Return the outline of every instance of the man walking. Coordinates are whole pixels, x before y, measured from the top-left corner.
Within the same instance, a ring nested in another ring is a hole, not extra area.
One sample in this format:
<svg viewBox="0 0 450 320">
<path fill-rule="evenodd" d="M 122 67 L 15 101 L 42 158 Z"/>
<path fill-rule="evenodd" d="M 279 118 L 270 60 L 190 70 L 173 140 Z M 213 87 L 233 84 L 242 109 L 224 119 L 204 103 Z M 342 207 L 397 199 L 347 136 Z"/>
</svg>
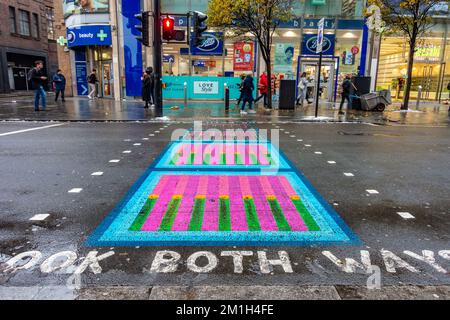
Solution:
<svg viewBox="0 0 450 320">
<path fill-rule="evenodd" d="M 56 74 L 55 74 L 53 78 L 53 82 L 55 83 L 55 90 L 56 94 L 55 98 L 55 102 L 57 102 L 60 93 L 61 95 L 62 102 L 65 102 L 65 91 L 66 81 L 65 77 L 60 69 L 58 69 Z"/>
<path fill-rule="evenodd" d="M 88 98 L 90 99 L 94 99 L 96 96 L 96 85 L 98 81 L 96 71 L 96 69 L 93 69 L 91 73 L 88 77 L 88 81 L 89 91 Z"/>
<path fill-rule="evenodd" d="M 347 99 L 347 107 L 348 109 L 351 103 L 350 100 L 350 93 L 352 85 L 351 79 L 350 75 L 346 74 L 345 78 L 342 85 L 342 91 L 341 96 L 342 98 L 339 110 L 339 115 L 343 115 L 344 113 L 342 110 L 345 102 Z"/>
<path fill-rule="evenodd" d="M 30 72 L 28 77 L 31 82 L 32 87 L 35 91 L 34 100 L 35 112 L 41 111 L 39 109 L 39 100 L 42 100 L 42 110 L 45 111 L 46 107 L 46 94 L 45 89 L 47 78 L 44 71 L 43 66 L 44 68 L 43 61 L 39 60 L 34 62 L 35 66 Z"/>
</svg>

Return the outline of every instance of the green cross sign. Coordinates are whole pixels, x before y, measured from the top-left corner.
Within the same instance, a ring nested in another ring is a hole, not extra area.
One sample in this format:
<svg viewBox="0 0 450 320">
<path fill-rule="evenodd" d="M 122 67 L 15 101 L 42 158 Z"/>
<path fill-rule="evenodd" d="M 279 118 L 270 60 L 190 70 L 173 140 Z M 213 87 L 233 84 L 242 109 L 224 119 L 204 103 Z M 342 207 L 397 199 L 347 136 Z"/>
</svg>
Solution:
<svg viewBox="0 0 450 320">
<path fill-rule="evenodd" d="M 64 38 L 66 37 L 61 36 L 57 39 L 57 43 L 62 46 L 65 46 L 67 43 L 67 39 Z"/>
<path fill-rule="evenodd" d="M 108 37 L 108 34 L 104 33 L 103 29 L 101 29 L 99 33 L 97 35 L 98 39 L 99 37 L 101 42 L 102 40 L 102 43 L 105 39 L 106 38 Z"/>
</svg>

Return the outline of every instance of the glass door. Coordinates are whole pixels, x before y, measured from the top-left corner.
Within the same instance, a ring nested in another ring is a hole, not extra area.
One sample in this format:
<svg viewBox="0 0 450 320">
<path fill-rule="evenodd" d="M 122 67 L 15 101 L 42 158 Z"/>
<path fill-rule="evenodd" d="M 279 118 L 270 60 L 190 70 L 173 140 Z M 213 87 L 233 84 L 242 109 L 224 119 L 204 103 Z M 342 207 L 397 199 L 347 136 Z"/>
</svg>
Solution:
<svg viewBox="0 0 450 320">
<path fill-rule="evenodd" d="M 320 88 L 320 95 L 319 99 L 323 101 L 333 102 L 334 98 L 335 73 L 335 69 L 334 62 L 323 62 L 320 72 L 321 73 Z M 317 85 L 316 80 L 318 77 L 318 61 L 305 61 L 301 63 L 300 73 L 306 72 L 306 76 L 308 81 L 309 98 L 315 98 L 317 91 Z"/>
<path fill-rule="evenodd" d="M 102 61 L 102 70 L 101 68 L 102 74 L 102 84 L 101 82 L 102 90 L 102 96 L 106 98 L 112 98 L 113 96 L 113 89 L 114 85 L 113 84 L 112 67 L 112 63 L 113 62 L 109 61 L 108 62 L 104 61 L 103 63 Z"/>
</svg>

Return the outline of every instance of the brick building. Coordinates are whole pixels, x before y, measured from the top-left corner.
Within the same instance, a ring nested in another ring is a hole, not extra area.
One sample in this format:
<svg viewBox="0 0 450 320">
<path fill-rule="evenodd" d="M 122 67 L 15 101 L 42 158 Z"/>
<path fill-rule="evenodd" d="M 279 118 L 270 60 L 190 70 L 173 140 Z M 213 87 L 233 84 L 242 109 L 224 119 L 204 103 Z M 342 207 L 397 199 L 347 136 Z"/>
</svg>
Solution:
<svg viewBox="0 0 450 320">
<path fill-rule="evenodd" d="M 35 60 L 43 60 L 49 77 L 55 73 L 58 67 L 58 62 L 54 12 L 54 5 L 52 0 L 0 0 L 0 10 L 5 18 L 0 19 L 0 93 L 7 93 L 16 90 L 29 90 L 29 85 L 26 80 L 26 75 Z"/>
</svg>

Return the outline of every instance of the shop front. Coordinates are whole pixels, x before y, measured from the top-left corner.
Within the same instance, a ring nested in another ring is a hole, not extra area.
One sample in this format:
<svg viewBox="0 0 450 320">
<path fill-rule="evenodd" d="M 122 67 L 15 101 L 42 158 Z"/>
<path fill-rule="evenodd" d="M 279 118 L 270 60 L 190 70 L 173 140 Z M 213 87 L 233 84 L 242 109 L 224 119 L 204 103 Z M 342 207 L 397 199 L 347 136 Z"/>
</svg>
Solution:
<svg viewBox="0 0 450 320">
<path fill-rule="evenodd" d="M 415 99 L 418 95 L 420 89 L 422 93 L 421 98 L 427 100 L 438 100 L 447 98 L 447 85 L 450 80 L 450 41 L 448 38 L 448 24 L 436 24 L 432 31 L 419 40 L 415 54 L 412 75 L 412 82 L 411 97 Z M 381 42 L 379 64 L 377 75 L 377 90 L 390 90 L 392 97 L 399 100 L 403 100 L 407 74 L 408 56 L 409 46 L 406 39 L 402 37 L 389 36 L 382 39 Z"/>
<path fill-rule="evenodd" d="M 114 97 L 113 55 L 111 28 L 109 25 L 83 25 L 81 26 L 71 27 L 67 29 L 67 34 L 68 46 L 71 50 L 73 56 L 76 84 L 76 92 L 78 96 L 88 96 L 88 91 L 87 76 L 96 68 L 98 81 L 97 90 L 97 96 L 105 98 L 110 98 Z"/>
</svg>

